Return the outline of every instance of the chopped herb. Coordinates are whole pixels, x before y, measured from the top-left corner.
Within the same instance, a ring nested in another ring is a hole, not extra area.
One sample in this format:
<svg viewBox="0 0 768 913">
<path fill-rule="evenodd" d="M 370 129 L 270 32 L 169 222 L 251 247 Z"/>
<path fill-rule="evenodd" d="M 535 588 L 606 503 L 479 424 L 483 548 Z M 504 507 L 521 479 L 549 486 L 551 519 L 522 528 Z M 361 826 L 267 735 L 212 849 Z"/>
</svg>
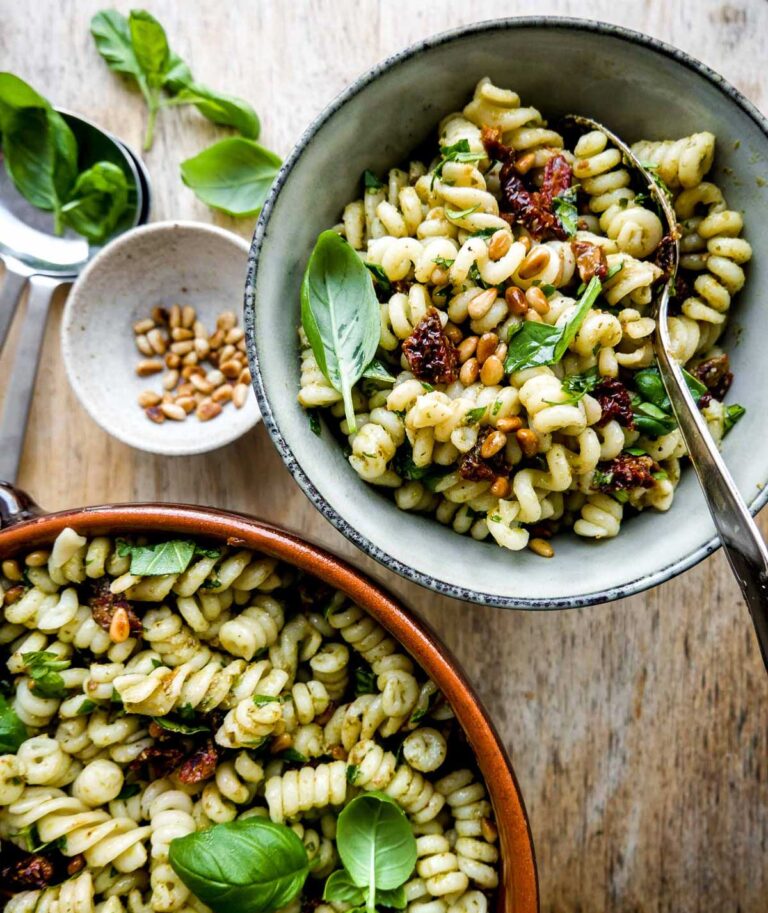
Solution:
<svg viewBox="0 0 768 913">
<path fill-rule="evenodd" d="M 433 392 L 434 390 L 435 389 L 433 385 L 425 381 L 422 381 L 421 384 L 424 390 L 428 392 Z"/>
<path fill-rule="evenodd" d="M 494 513 L 489 519 L 493 522 L 499 523 L 502 522 L 502 518 L 500 514 L 496 513 Z"/>
<path fill-rule="evenodd" d="M 624 263 L 623 261 L 615 264 L 609 268 L 606 274 L 604 281 L 608 281 L 616 275 L 623 269 Z"/>
<path fill-rule="evenodd" d="M 360 771 L 359 765 L 352 764 L 347 766 L 346 771 L 346 778 L 349 783 L 353 785 L 355 784 L 358 778 Z"/>
<path fill-rule="evenodd" d="M 657 164 L 650 162 L 639 162 L 649 173 L 652 180 L 666 197 L 667 199 L 671 201 L 673 197 L 672 192 L 665 182 L 661 177 L 659 173 L 659 167 Z"/>
<path fill-rule="evenodd" d="M 123 786 L 116 798 L 119 800 L 126 800 L 133 797 L 141 792 L 141 786 L 137 783 L 128 783 Z"/>
<path fill-rule="evenodd" d="M 481 420 L 485 414 L 486 410 L 486 406 L 480 406 L 467 411 L 465 418 L 467 425 L 471 425 L 475 424 Z"/>
<path fill-rule="evenodd" d="M 471 233 L 470 237 L 474 237 L 489 238 L 493 236 L 499 229 L 490 227 L 491 228 L 483 228 Z"/>
<path fill-rule="evenodd" d="M 596 469 L 593 474 L 592 487 L 597 488 L 607 487 L 611 484 L 613 477 L 613 473 L 604 471 L 599 469 Z"/>
<path fill-rule="evenodd" d="M 372 275 L 375 288 L 385 294 L 390 294 L 392 290 L 392 284 L 381 265 L 364 261 L 364 264 Z"/>
<path fill-rule="evenodd" d="M 98 706 L 95 702 L 87 698 L 82 701 L 76 712 L 76 715 L 86 715 L 92 712 Z"/>
<path fill-rule="evenodd" d="M 279 758 L 284 761 L 298 763 L 307 763 L 309 759 L 306 756 L 292 748 L 289 748 L 280 753 Z"/>
<path fill-rule="evenodd" d="M 448 269 L 452 266 L 455 261 L 454 259 L 447 259 L 443 257 L 437 257 L 432 260 L 436 265 L 444 269 Z"/>
<path fill-rule="evenodd" d="M 204 725 L 194 725 L 178 721 L 168 717 L 153 717 L 153 721 L 164 730 L 180 734 L 187 735 L 210 732 L 210 726 Z"/>
<path fill-rule="evenodd" d="M 738 404 L 733 404 L 725 407 L 724 420 L 724 434 L 728 433 L 746 412 L 746 408 Z"/>
<path fill-rule="evenodd" d="M 552 200 L 552 210 L 554 214 L 560 222 L 565 233 L 570 237 L 575 236 L 578 226 L 578 211 L 577 207 L 578 185 L 572 185 Z"/>
<path fill-rule="evenodd" d="M 383 188 L 384 184 L 369 170 L 366 169 L 363 174 L 363 180 L 365 191 L 376 191 Z"/>
<path fill-rule="evenodd" d="M 163 664 L 161 660 L 155 657 L 151 657 L 151 663 L 153 667 L 154 670 L 163 666 Z"/>
<path fill-rule="evenodd" d="M 658 470 L 651 473 L 652 478 L 659 481 L 663 480 L 667 480 L 669 477 L 666 471 L 662 470 Z"/>
<path fill-rule="evenodd" d="M 436 481 L 451 471 L 450 467 L 446 467 L 435 464 L 423 467 L 416 466 L 413 460 L 413 453 L 410 443 L 406 440 L 397 450 L 391 464 L 391 468 L 402 478 L 411 481 L 422 481 L 428 488 L 431 480 Z"/>
<path fill-rule="evenodd" d="M 376 686 L 376 677 L 372 670 L 364 668 L 359 668 L 355 670 L 355 693 L 357 697 L 363 694 L 374 694 L 379 692 Z"/>
<path fill-rule="evenodd" d="M 34 693 L 43 697 L 62 699 L 66 697 L 67 692 L 63 677 L 59 673 L 70 667 L 71 661 L 60 659 L 57 654 L 45 651 L 38 651 L 21 654 L 26 670 L 33 683 L 31 688 Z"/>
<path fill-rule="evenodd" d="M 316 408 L 309 408 L 307 411 L 307 416 L 310 429 L 316 436 L 320 437 L 322 433 L 321 425 L 319 415 L 319 410 Z"/>
<path fill-rule="evenodd" d="M 12 706 L 2 694 L 0 694 L 0 753 L 15 753 L 21 745 L 29 736 L 25 725 L 19 717 Z"/>
<path fill-rule="evenodd" d="M 177 708 L 177 715 L 182 719 L 188 722 L 195 719 L 196 715 L 195 707 L 188 703 L 182 705 Z"/>
<path fill-rule="evenodd" d="M 542 283 L 541 280 L 533 280 L 532 285 L 539 288 L 547 298 L 550 298 L 557 290 L 555 286 L 551 284 L 547 283 Z"/>
<path fill-rule="evenodd" d="M 435 180 L 442 177 L 442 174 L 445 164 L 449 162 L 470 163 L 475 163 L 483 160 L 486 156 L 485 152 L 474 153 L 470 151 L 469 143 L 467 139 L 461 139 L 451 146 L 445 147 L 441 147 L 441 158 L 433 171 L 430 190 L 434 187 Z"/>
<path fill-rule="evenodd" d="M 620 503 L 627 503 L 629 499 L 629 495 L 627 491 L 623 490 L 618 490 L 610 492 L 610 493 L 613 498 Z"/>
<path fill-rule="evenodd" d="M 497 415 L 501 408 L 503 403 L 499 398 L 494 403 L 491 412 L 492 415 L 495 416 Z"/>
<path fill-rule="evenodd" d="M 254 704 L 258 707 L 260 707 L 270 703 L 278 702 L 282 702 L 282 698 L 280 696 L 276 696 L 260 694 L 254 694 L 252 699 Z"/>
<path fill-rule="evenodd" d="M 638 456 L 647 455 L 647 451 L 640 447 L 632 447 L 630 448 L 625 448 L 625 452 L 629 454 L 634 456 Z"/>
<path fill-rule="evenodd" d="M 221 581 L 217 577 L 213 576 L 206 579 L 201 585 L 201 589 L 215 589 L 221 587 L 222 585 Z"/>
<path fill-rule="evenodd" d="M 448 218 L 452 220 L 460 220 L 464 219 L 478 211 L 480 208 L 479 204 L 462 210 L 454 210 L 446 207 L 445 213 Z"/>
<path fill-rule="evenodd" d="M 597 369 L 598 368 L 594 367 L 581 374 L 566 375 L 562 381 L 562 390 L 568 394 L 568 404 L 575 404 L 581 400 L 585 394 L 590 393 L 594 390 L 600 381 Z"/>
</svg>

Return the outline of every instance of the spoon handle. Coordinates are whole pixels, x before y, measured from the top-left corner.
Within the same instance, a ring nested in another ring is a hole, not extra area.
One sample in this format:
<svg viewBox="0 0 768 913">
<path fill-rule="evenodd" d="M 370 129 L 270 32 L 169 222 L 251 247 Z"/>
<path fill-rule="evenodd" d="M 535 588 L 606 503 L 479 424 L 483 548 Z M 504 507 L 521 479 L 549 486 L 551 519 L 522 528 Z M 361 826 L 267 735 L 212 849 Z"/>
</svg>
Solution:
<svg viewBox="0 0 768 913">
<path fill-rule="evenodd" d="M 0 290 L 0 353 L 3 350 L 8 332 L 24 286 L 27 280 L 28 274 L 15 270 L 7 260 L 5 262 L 6 268 L 2 286 Z"/>
<path fill-rule="evenodd" d="M 61 279 L 36 275 L 29 278 L 29 288 L 26 311 L 14 360 L 8 377 L 0 378 L 0 389 L 4 394 L 3 409 L 0 419 L 0 478 L 8 482 L 16 481 L 31 402 L 33 396 L 38 366 L 51 298 L 56 287 L 61 284 Z"/>
<path fill-rule="evenodd" d="M 657 349 L 660 373 L 691 460 L 705 494 L 713 520 L 730 564 L 751 614 L 763 661 L 768 670 L 768 549 L 710 434 L 706 422 L 691 396 L 679 366 L 668 356 L 668 341 Z"/>
</svg>

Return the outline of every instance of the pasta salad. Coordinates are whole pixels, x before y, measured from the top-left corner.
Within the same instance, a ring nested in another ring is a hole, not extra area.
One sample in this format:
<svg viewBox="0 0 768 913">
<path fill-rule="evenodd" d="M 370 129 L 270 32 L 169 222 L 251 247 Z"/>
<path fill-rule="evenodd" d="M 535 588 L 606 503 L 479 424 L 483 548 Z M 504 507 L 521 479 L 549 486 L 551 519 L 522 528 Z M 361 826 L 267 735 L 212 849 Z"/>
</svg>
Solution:
<svg viewBox="0 0 768 913">
<path fill-rule="evenodd" d="M 440 124 L 434 159 L 391 169 L 384 178 L 365 172 L 363 196 L 345 206 L 341 223 L 319 237 L 302 285 L 300 404 L 309 411 L 312 429 L 321 434 L 320 413 L 335 418 L 351 466 L 363 480 L 391 494 L 399 509 L 430 514 L 459 533 L 552 557 L 551 536 L 565 528 L 591 540 L 617 536 L 625 515 L 648 508 L 669 510 L 686 452 L 653 357 L 653 290 L 670 278 L 669 242 L 654 200 L 634 187 L 631 172 L 601 131 L 562 136 L 516 94 L 482 78 L 464 110 L 447 115 Z M 703 131 L 675 141 L 639 141 L 632 148 L 673 203 L 679 221 L 681 257 L 669 323 L 674 358 L 684 367 L 689 387 L 718 442 L 744 412 L 742 406 L 723 403 L 732 379 L 727 355 L 718 346 L 734 295 L 743 287 L 751 246 L 740 236 L 744 222 L 708 176 L 714 160 L 715 135 Z"/>
<path fill-rule="evenodd" d="M 67 527 L 49 549 L 2 562 L 0 581 L 0 647 L 6 672 L 0 693 L 0 829 L 5 913 L 281 913 L 406 910 L 410 913 L 486 913 L 498 884 L 499 854 L 491 804 L 450 707 L 436 687 L 377 622 L 342 594 L 287 565 L 244 548 L 211 548 L 187 539 L 159 542 L 82 536 Z"/>
</svg>

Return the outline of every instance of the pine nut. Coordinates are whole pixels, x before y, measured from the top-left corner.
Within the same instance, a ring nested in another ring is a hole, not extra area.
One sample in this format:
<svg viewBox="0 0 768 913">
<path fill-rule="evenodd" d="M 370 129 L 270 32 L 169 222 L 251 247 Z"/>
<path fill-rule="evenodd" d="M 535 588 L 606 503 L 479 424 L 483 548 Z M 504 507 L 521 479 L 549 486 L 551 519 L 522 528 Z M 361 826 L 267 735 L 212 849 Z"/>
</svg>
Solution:
<svg viewBox="0 0 768 913">
<path fill-rule="evenodd" d="M 489 459 L 498 453 L 506 445 L 507 439 L 506 435 L 502 432 L 498 430 L 493 430 L 484 440 L 481 447 L 481 454 L 484 459 Z"/>
<path fill-rule="evenodd" d="M 154 306 L 151 311 L 151 316 L 155 324 L 162 325 L 166 325 L 169 320 L 169 312 L 164 306 Z"/>
<path fill-rule="evenodd" d="M 525 293 L 528 303 L 538 314 L 543 315 L 549 312 L 550 306 L 547 298 L 543 291 L 538 287 L 532 286 Z"/>
<path fill-rule="evenodd" d="M 509 494 L 511 489 L 509 481 L 502 476 L 498 476 L 491 486 L 490 491 L 493 495 L 502 499 L 506 498 Z"/>
<path fill-rule="evenodd" d="M 164 355 L 167 350 L 167 343 L 163 333 L 159 328 L 155 328 L 148 333 L 147 334 L 147 339 L 154 353 L 160 355 Z"/>
<path fill-rule="evenodd" d="M 538 450 L 538 437 L 534 431 L 528 428 L 521 428 L 516 433 L 516 438 L 524 455 L 529 458 L 534 456 Z"/>
<path fill-rule="evenodd" d="M 139 335 L 147 333 L 155 327 L 155 321 L 149 317 L 144 319 L 140 320 L 133 324 L 133 330 L 135 334 Z"/>
<path fill-rule="evenodd" d="M 509 416 L 499 419 L 496 423 L 496 427 L 500 430 L 506 433 L 514 432 L 522 428 L 522 419 L 518 416 Z"/>
<path fill-rule="evenodd" d="M 498 838 L 498 831 L 494 822 L 488 818 L 481 818 L 481 834 L 485 840 L 491 843 L 495 843 Z"/>
<path fill-rule="evenodd" d="M 192 330 L 184 327 L 176 327 L 171 330 L 171 338 L 175 341 L 181 341 L 195 338 Z"/>
<path fill-rule="evenodd" d="M 482 366 L 489 356 L 493 354 L 499 342 L 499 338 L 496 333 L 490 332 L 482 335 L 479 340 L 476 352 L 478 361 Z"/>
<path fill-rule="evenodd" d="M 231 379 L 234 379 L 238 377 L 242 369 L 240 363 L 231 358 L 230 360 L 221 362 L 219 366 L 219 369 L 224 376 Z"/>
<path fill-rule="evenodd" d="M 206 329 L 204 324 L 200 320 L 196 320 L 193 327 L 194 334 L 196 338 L 208 340 L 209 335 Z"/>
<path fill-rule="evenodd" d="M 209 400 L 209 401 L 200 403 L 197 408 L 196 411 L 197 418 L 201 421 L 208 421 L 217 416 L 221 413 L 222 407 L 219 403 Z"/>
<path fill-rule="evenodd" d="M 529 306 L 523 291 L 515 286 L 509 286 L 505 292 L 505 300 L 509 308 L 511 313 L 517 316 L 521 316 L 527 311 Z"/>
<path fill-rule="evenodd" d="M 181 308 L 175 303 L 170 309 L 168 319 L 169 326 L 173 328 L 181 326 Z"/>
<path fill-rule="evenodd" d="M 178 397 L 185 397 L 194 396 L 195 390 L 191 383 L 186 382 L 181 384 L 178 388 L 176 392 Z"/>
<path fill-rule="evenodd" d="M 207 382 L 212 385 L 213 388 L 217 388 L 225 382 L 225 378 L 221 371 L 215 369 L 207 372 L 206 377 Z"/>
<path fill-rule="evenodd" d="M 462 383 L 465 387 L 469 386 L 477 380 L 479 373 L 479 366 L 476 358 L 471 357 L 463 364 L 460 370 L 459 377 Z"/>
<path fill-rule="evenodd" d="M 226 383 L 216 389 L 211 396 L 211 399 L 215 402 L 223 403 L 231 400 L 233 395 L 233 387 Z"/>
<path fill-rule="evenodd" d="M 178 368 L 181 364 L 181 360 L 180 356 L 172 352 L 168 352 L 165 356 L 165 364 L 167 368 Z"/>
<path fill-rule="evenodd" d="M 529 253 L 518 268 L 517 275 L 520 279 L 526 280 L 535 276 L 539 273 L 549 264 L 551 255 L 549 249 L 541 245 L 539 245 Z"/>
<path fill-rule="evenodd" d="M 234 327 L 226 333 L 225 342 L 228 344 L 234 345 L 241 341 L 244 337 L 244 330 L 238 327 Z"/>
<path fill-rule="evenodd" d="M 512 237 L 511 232 L 501 229 L 491 236 L 488 247 L 488 253 L 491 259 L 495 261 L 499 260 L 509 252 L 512 242 Z"/>
<path fill-rule="evenodd" d="M 218 330 L 223 330 L 225 333 L 235 327 L 237 323 L 236 315 L 231 311 L 225 311 L 218 315 L 216 326 Z"/>
<path fill-rule="evenodd" d="M 535 152 L 529 152 L 519 157 L 515 161 L 514 167 L 518 174 L 524 175 L 532 168 L 535 162 Z"/>
<path fill-rule="evenodd" d="M 241 408 L 245 404 L 249 388 L 246 384 L 237 384 L 233 390 L 232 400 L 236 408 Z"/>
<path fill-rule="evenodd" d="M 452 322 L 448 321 L 443 329 L 444 335 L 455 345 L 459 345 L 463 339 L 463 334 L 460 328 Z"/>
<path fill-rule="evenodd" d="M 130 624 L 128 615 L 126 609 L 120 606 L 116 608 L 109 627 L 109 635 L 111 640 L 115 643 L 122 643 L 127 640 L 130 634 Z"/>
<path fill-rule="evenodd" d="M 250 370 L 248 367 L 244 367 L 238 379 L 238 382 L 244 384 L 249 384 L 252 382 L 252 378 Z"/>
<path fill-rule="evenodd" d="M 165 391 L 163 395 L 161 401 L 161 405 L 164 403 L 170 404 L 174 403 L 177 395 L 169 391 Z"/>
<path fill-rule="evenodd" d="M 181 397 L 177 397 L 176 401 L 176 405 L 180 406 L 188 415 L 195 410 L 196 404 L 195 399 L 191 396 L 183 396 Z"/>
<path fill-rule="evenodd" d="M 163 388 L 167 391 L 171 391 L 177 386 L 179 379 L 179 371 L 175 369 L 166 372 L 163 378 L 162 383 Z"/>
<path fill-rule="evenodd" d="M 235 357 L 237 350 L 233 345 L 227 344 L 222 347 L 220 353 L 220 360 L 225 362 Z"/>
<path fill-rule="evenodd" d="M 149 376 L 161 372 L 163 369 L 163 363 L 159 361 L 147 359 L 139 362 L 136 367 L 136 374 L 141 377 Z"/>
<path fill-rule="evenodd" d="M 161 396 L 153 390 L 146 390 L 138 395 L 138 403 L 140 407 L 145 408 L 159 404 L 161 401 Z"/>
<path fill-rule="evenodd" d="M 497 347 L 494 353 L 499 360 L 503 363 L 506 357 L 508 352 L 508 348 L 507 344 L 502 342 Z"/>
<path fill-rule="evenodd" d="M 1 568 L 3 576 L 13 582 L 20 582 L 23 578 L 23 574 L 18 561 L 11 559 L 7 559 L 2 562 Z"/>
<path fill-rule="evenodd" d="M 18 601 L 25 593 L 25 587 L 21 585 L 17 585 L 9 588 L 3 595 L 2 600 L 4 605 L 9 606 Z"/>
<path fill-rule="evenodd" d="M 504 369 L 503 364 L 499 358 L 495 355 L 491 355 L 484 362 L 480 371 L 480 379 L 485 386 L 494 386 L 500 383 L 504 376 Z"/>
<path fill-rule="evenodd" d="M 145 413 L 148 418 L 154 422 L 159 424 L 165 422 L 165 416 L 161 410 L 159 406 L 153 406 L 145 409 Z"/>
<path fill-rule="evenodd" d="M 197 365 L 199 359 L 196 351 L 192 351 L 183 356 L 182 360 L 182 364 L 187 365 Z"/>
<path fill-rule="evenodd" d="M 168 419 L 179 421 L 185 420 L 187 414 L 183 408 L 176 403 L 162 403 L 159 408 Z"/>
<path fill-rule="evenodd" d="M 433 270 L 430 281 L 431 281 L 433 285 L 440 286 L 447 284 L 450 278 L 447 270 L 436 265 Z"/>
<path fill-rule="evenodd" d="M 463 364 L 474 355 L 478 345 L 479 340 L 477 336 L 468 336 L 458 345 L 458 352 L 459 362 Z"/>
<path fill-rule="evenodd" d="M 181 371 L 181 375 L 185 380 L 189 380 L 192 376 L 197 374 L 199 375 L 204 373 L 203 369 L 199 365 L 195 364 L 186 364 Z"/>
<path fill-rule="evenodd" d="M 215 389 L 213 384 L 209 383 L 204 376 L 198 375 L 194 375 L 190 377 L 190 381 L 193 387 L 200 392 L 209 395 Z"/>
<path fill-rule="evenodd" d="M 491 288 L 483 291 L 472 299 L 469 303 L 468 308 L 469 316 L 473 319 L 479 319 L 485 316 L 490 310 L 497 298 L 497 293 L 495 288 Z"/>
<path fill-rule="evenodd" d="M 246 343 L 244 338 L 237 343 L 237 347 L 238 351 L 244 354 L 247 354 L 247 348 Z"/>
<path fill-rule="evenodd" d="M 210 344 L 206 338 L 197 337 L 194 342 L 195 351 L 199 359 L 202 360 L 208 356 L 210 352 Z"/>
<path fill-rule="evenodd" d="M 155 354 L 149 341 L 146 335 L 137 335 L 134 340 L 137 348 L 141 354 L 151 357 Z"/>
<path fill-rule="evenodd" d="M 182 327 L 188 329 L 193 327 L 197 316 L 195 308 L 191 306 L 183 306 L 181 314 L 181 323 Z"/>
<path fill-rule="evenodd" d="M 190 353 L 194 348 L 194 342 L 190 340 L 185 340 L 172 343 L 170 348 L 175 354 L 184 355 Z"/>
<path fill-rule="evenodd" d="M 209 343 L 212 349 L 216 349 L 220 348 L 223 343 L 225 334 L 223 330 L 217 329 L 209 338 Z"/>
<path fill-rule="evenodd" d="M 528 546 L 530 550 L 542 557 L 547 558 L 551 558 L 555 555 L 554 550 L 551 544 L 542 538 L 534 538 L 529 541 Z"/>
<path fill-rule="evenodd" d="M 273 739 L 270 745 L 270 754 L 278 754 L 292 747 L 293 743 L 293 737 L 287 733 L 282 733 L 282 734 Z"/>
</svg>

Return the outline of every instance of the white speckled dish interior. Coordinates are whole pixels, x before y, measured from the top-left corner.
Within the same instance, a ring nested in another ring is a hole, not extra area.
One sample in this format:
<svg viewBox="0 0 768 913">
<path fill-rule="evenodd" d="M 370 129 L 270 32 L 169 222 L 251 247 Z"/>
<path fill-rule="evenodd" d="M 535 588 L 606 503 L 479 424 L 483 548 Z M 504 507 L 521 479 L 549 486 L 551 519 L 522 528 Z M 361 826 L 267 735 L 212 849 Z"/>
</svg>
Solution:
<svg viewBox="0 0 768 913">
<path fill-rule="evenodd" d="M 514 90 L 548 117 L 570 112 L 595 116 L 626 139 L 678 137 L 699 130 L 713 130 L 719 139 L 714 178 L 722 185 L 731 208 L 745 210 L 746 234 L 755 250 L 745 291 L 737 298 L 725 344 L 731 355 L 735 379 L 730 399 L 746 405 L 747 414 L 723 444 L 724 457 L 753 510 L 765 503 L 768 455 L 763 416 L 768 367 L 765 350 L 768 327 L 765 207 L 768 146 L 765 121 L 743 97 L 714 73 L 674 49 L 617 27 L 583 21 L 539 18 L 486 23 L 436 37 L 395 56 L 367 74 L 340 96 L 305 133 L 283 170 L 263 212 L 254 239 L 246 298 L 246 320 L 252 364 L 265 422 L 291 472 L 322 513 L 364 551 L 406 577 L 449 595 L 498 606 L 541 609 L 576 606 L 617 598 L 652 586 L 687 568 L 716 548 L 714 529 L 693 472 L 687 470 L 668 514 L 649 512 L 625 522 L 619 537 L 597 543 L 566 534 L 555 539 L 556 557 L 548 562 L 528 551 L 514 553 L 458 535 L 429 518 L 399 511 L 392 501 L 357 477 L 327 426 L 318 439 L 296 401 L 299 379 L 298 336 L 300 284 L 304 265 L 318 233 L 338 221 L 343 205 L 358 194 L 360 175 L 367 167 L 378 173 L 407 159 L 409 152 L 434 133 L 441 117 L 464 106 L 481 75 Z"/>
<path fill-rule="evenodd" d="M 255 396 L 250 395 L 241 410 L 228 403 L 217 417 L 203 424 L 192 414 L 184 422 L 170 421 L 155 425 L 137 404 L 138 393 L 147 388 L 162 392 L 161 374 L 143 378 L 135 374 L 135 366 L 142 357 L 134 345 L 132 324 L 148 314 L 155 305 L 192 305 L 209 331 L 213 332 L 218 314 L 228 309 L 239 315 L 248 245 L 240 237 L 214 226 L 184 222 L 153 223 L 127 233 L 103 249 L 78 278 L 66 303 L 62 331 L 62 344 L 67 374 L 76 394 L 92 418 L 114 437 L 138 449 L 165 455 L 204 453 L 234 441 L 261 419 Z"/>
</svg>

